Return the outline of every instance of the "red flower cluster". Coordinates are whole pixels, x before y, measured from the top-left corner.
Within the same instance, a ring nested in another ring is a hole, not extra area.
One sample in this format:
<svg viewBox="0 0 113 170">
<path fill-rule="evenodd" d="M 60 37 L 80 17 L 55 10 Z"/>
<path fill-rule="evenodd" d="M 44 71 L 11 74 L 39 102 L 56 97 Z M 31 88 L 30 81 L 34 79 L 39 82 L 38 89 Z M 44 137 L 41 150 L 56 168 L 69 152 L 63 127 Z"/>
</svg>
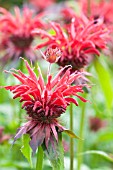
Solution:
<svg viewBox="0 0 113 170">
<path fill-rule="evenodd" d="M 6 59 L 6 63 L 8 59 L 17 58 L 22 55 L 27 57 L 31 60 L 33 61 L 36 60 L 36 56 L 31 46 L 32 40 L 33 42 L 34 36 L 30 33 L 36 28 L 40 28 L 44 27 L 44 25 L 40 19 L 41 15 L 39 15 L 33 16 L 33 11 L 27 8 L 24 8 L 21 16 L 21 12 L 19 8 L 15 6 L 14 11 L 15 11 L 15 15 L 13 16 L 10 12 L 3 8 L 0 8 L 0 14 L 1 12 L 0 19 L 0 33 L 2 37 L 0 41 L 0 45 L 5 52 L 5 57 L 4 55 L 3 60 Z"/>
<path fill-rule="evenodd" d="M 40 34 L 42 39 L 47 39 L 47 41 L 42 43 L 36 46 L 38 47 L 35 48 L 40 48 L 44 47 L 48 45 L 51 46 L 52 44 L 56 44 L 56 45 L 62 52 L 62 57 L 58 60 L 58 64 L 61 66 L 70 65 L 68 64 L 72 65 L 73 70 L 77 70 L 83 68 L 83 67 L 88 65 L 91 60 L 93 55 L 98 55 L 100 54 L 99 51 L 106 48 L 106 44 L 108 39 L 108 33 L 109 33 L 108 29 L 104 26 L 103 22 L 104 21 L 100 19 L 94 20 L 88 20 L 84 15 L 84 18 L 74 17 L 69 25 L 65 30 L 57 23 L 52 22 L 50 23 L 55 33 L 54 35 L 51 35 L 47 32 L 43 30 L 39 29 L 33 31 L 33 35 L 38 34 L 39 36 Z"/>
<path fill-rule="evenodd" d="M 48 143 L 53 142 L 54 137 L 58 142 L 58 132 L 63 132 L 61 131 L 67 130 L 59 123 L 58 119 L 61 115 L 61 114 L 65 112 L 67 107 L 71 102 L 78 106 L 78 102 L 73 98 L 69 96 L 73 96 L 72 95 L 77 97 L 84 102 L 88 101 L 86 100 L 77 94 L 78 92 L 83 93 L 82 89 L 83 85 L 72 85 L 73 82 L 81 76 L 80 72 L 79 74 L 76 73 L 70 74 L 71 67 L 67 66 L 61 69 L 53 79 L 51 74 L 48 74 L 47 79 L 47 83 L 45 83 L 43 78 L 39 67 L 38 66 L 39 77 L 37 78 L 35 74 L 29 65 L 27 61 L 25 61 L 26 66 L 29 73 L 29 75 L 28 76 L 23 73 L 19 70 L 17 70 L 13 69 L 10 73 L 19 80 L 21 84 L 17 85 L 7 86 L 5 86 L 5 89 L 10 91 L 15 94 L 13 98 L 15 99 L 16 98 L 20 97 L 20 102 L 24 102 L 22 106 L 26 111 L 28 116 L 28 120 L 29 120 L 26 124 L 19 128 L 16 135 L 14 139 L 14 141 L 19 138 L 24 134 L 28 133 L 29 134 L 31 139 L 30 144 L 30 145 L 34 152 L 36 151 L 37 147 L 43 143 L 44 143 L 47 148 L 48 148 Z"/>
</svg>

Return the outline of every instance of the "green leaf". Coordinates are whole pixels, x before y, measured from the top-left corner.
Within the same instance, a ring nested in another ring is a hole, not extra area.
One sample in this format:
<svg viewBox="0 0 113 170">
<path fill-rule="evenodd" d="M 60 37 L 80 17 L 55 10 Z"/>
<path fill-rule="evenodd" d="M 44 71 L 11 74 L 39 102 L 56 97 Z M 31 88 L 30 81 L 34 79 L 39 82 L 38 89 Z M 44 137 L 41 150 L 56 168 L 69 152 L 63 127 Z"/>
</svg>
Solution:
<svg viewBox="0 0 113 170">
<path fill-rule="evenodd" d="M 30 165 L 32 169 L 32 149 L 30 147 L 29 143 L 30 139 L 29 135 L 25 134 L 24 136 L 23 134 L 23 147 L 22 145 L 21 150 L 22 154 L 23 154 L 30 164 Z"/>
<path fill-rule="evenodd" d="M 50 161 L 53 168 L 53 170 L 64 170 L 64 151 L 62 143 L 62 134 L 60 133 L 58 133 L 58 143 L 54 138 L 52 142 L 54 142 L 54 148 L 51 142 L 49 143 L 48 150 L 45 149 L 45 153 Z"/>
<path fill-rule="evenodd" d="M 103 151 L 91 150 L 89 151 L 87 151 L 80 154 L 78 155 L 82 155 L 91 154 L 95 154 L 101 156 L 107 160 L 111 162 L 113 162 L 113 154 L 108 154 Z"/>
<path fill-rule="evenodd" d="M 70 136 L 72 138 L 76 138 L 82 140 L 84 139 L 82 139 L 71 131 L 69 130 L 65 130 L 64 132 Z"/>
<path fill-rule="evenodd" d="M 100 60 L 95 60 L 94 65 L 99 78 L 100 83 L 105 96 L 108 109 L 111 109 L 112 105 L 113 97 L 113 89 L 112 88 L 110 75 L 109 71 L 105 68 L 104 67 L 99 61 Z"/>
</svg>

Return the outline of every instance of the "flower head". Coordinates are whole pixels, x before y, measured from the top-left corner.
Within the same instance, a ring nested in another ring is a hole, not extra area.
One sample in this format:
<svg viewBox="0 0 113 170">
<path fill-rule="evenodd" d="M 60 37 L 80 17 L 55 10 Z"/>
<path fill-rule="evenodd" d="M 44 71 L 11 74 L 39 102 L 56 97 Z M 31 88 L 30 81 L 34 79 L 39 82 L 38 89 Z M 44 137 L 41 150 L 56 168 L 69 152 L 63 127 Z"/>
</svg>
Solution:
<svg viewBox="0 0 113 170">
<path fill-rule="evenodd" d="M 100 53 L 99 51 L 106 48 L 106 44 L 108 39 L 108 35 L 109 31 L 108 30 L 104 25 L 102 20 L 100 19 L 95 20 L 97 21 L 92 20 L 88 20 L 86 17 L 82 18 L 77 17 L 72 19 L 71 23 L 65 30 L 57 23 L 52 22 L 50 23 L 55 33 L 54 35 L 51 35 L 45 31 L 40 29 L 33 31 L 33 34 L 37 34 L 42 36 L 40 37 L 44 39 L 44 38 L 48 39 L 48 40 L 36 46 L 38 47 L 35 48 L 40 48 L 44 47 L 48 45 L 51 46 L 52 44 L 56 44 L 57 47 L 62 50 L 62 55 L 58 61 L 58 64 L 61 66 L 70 65 L 68 64 L 72 65 L 73 71 L 76 70 L 78 70 L 88 65 L 91 61 L 94 55 L 99 55 Z"/>
<path fill-rule="evenodd" d="M 29 74 L 28 76 L 23 73 L 19 70 L 12 69 L 12 72 L 10 71 L 11 74 L 19 80 L 21 84 L 10 86 L 5 86 L 5 90 L 10 90 L 14 95 L 13 99 L 20 97 L 20 102 L 23 102 L 22 108 L 25 109 L 28 116 L 28 120 L 29 120 L 26 124 L 19 128 L 17 133 L 14 139 L 14 141 L 19 138 L 24 134 L 28 133 L 29 134 L 31 139 L 30 144 L 30 145 L 34 152 L 36 151 L 37 147 L 43 143 L 44 143 L 47 148 L 48 148 L 48 144 L 49 142 L 53 142 L 53 137 L 57 142 L 58 140 L 58 132 L 62 132 L 66 129 L 59 123 L 58 118 L 65 112 L 67 107 L 71 102 L 78 106 L 78 102 L 73 98 L 69 96 L 73 96 L 72 95 L 77 97 L 84 102 L 88 101 L 77 94 L 78 92 L 83 93 L 82 89 L 83 85 L 72 85 L 73 81 L 74 81 L 82 75 L 76 73 L 70 74 L 71 67 L 69 66 L 62 68 L 53 79 L 51 74 L 47 74 L 47 83 L 45 83 L 39 67 L 38 68 L 39 76 L 37 77 L 29 65 L 27 61 L 25 61 L 26 66 Z M 65 68 L 66 70 L 64 74 L 64 72 Z"/>
<path fill-rule="evenodd" d="M 111 60 L 113 60 L 113 18 L 112 20 L 113 16 L 113 2 L 112 0 L 106 1 L 108 0 L 96 1 L 91 1 L 90 3 L 90 7 L 89 16 L 88 15 L 88 10 L 89 6 L 87 2 L 89 1 L 85 0 L 81 0 L 80 3 L 81 8 L 82 10 L 85 14 L 87 16 L 96 20 L 99 18 L 103 18 L 103 21 L 104 23 L 110 31 L 111 35 L 110 33 L 110 41 L 107 42 L 109 43 L 107 43 L 109 47 L 109 49 L 105 49 L 104 51 L 105 55 L 110 56 Z"/>
<path fill-rule="evenodd" d="M 113 18 L 112 20 L 113 16 L 113 2 L 112 0 L 106 1 L 108 0 L 103 0 L 99 2 L 95 1 L 91 1 L 90 8 L 90 17 L 94 17 L 94 19 L 101 18 L 101 16 L 104 20 L 104 23 L 109 24 L 107 25 L 112 24 L 113 24 Z M 81 5 L 82 9 L 86 16 L 87 14 L 88 16 L 88 1 L 86 0 L 81 0 Z"/>
<path fill-rule="evenodd" d="M 40 28 L 44 27 L 44 25 L 40 19 L 40 15 L 36 15 L 36 16 L 33 15 L 33 11 L 27 8 L 24 8 L 22 12 L 22 15 L 20 9 L 17 7 L 14 8 L 15 14 L 16 15 L 12 15 L 10 12 L 3 8 L 0 8 L 0 14 L 1 12 L 0 19 L 0 33 L 2 37 L 0 42 L 0 46 L 4 47 L 2 48 L 5 52 L 5 56 L 4 55 L 3 60 L 4 60 L 4 57 L 6 58 L 9 59 L 16 59 L 20 56 L 26 56 L 31 60 L 33 61 L 36 60 L 36 56 L 31 46 L 31 45 L 33 41 L 34 37 L 31 33 L 35 28 Z M 5 46 L 4 43 L 4 38 L 5 40 Z"/>
</svg>

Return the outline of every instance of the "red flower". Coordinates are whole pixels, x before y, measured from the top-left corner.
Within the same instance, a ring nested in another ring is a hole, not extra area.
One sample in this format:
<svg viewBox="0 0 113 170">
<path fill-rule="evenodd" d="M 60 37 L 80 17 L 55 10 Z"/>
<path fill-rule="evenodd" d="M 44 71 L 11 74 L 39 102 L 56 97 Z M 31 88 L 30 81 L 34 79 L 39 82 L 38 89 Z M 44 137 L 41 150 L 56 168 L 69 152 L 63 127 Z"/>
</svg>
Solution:
<svg viewBox="0 0 113 170">
<path fill-rule="evenodd" d="M 112 0 L 106 1 L 108 0 L 103 0 L 99 2 L 95 1 L 91 1 L 90 8 L 90 16 L 93 17 L 95 18 L 93 19 L 101 18 L 101 17 L 103 18 L 105 23 L 109 25 L 109 24 L 113 24 L 113 18 L 112 20 L 113 16 L 113 2 Z M 82 9 L 86 16 L 87 14 L 88 16 L 88 4 L 87 2 L 89 1 L 85 0 L 81 0 L 81 5 Z"/>
<path fill-rule="evenodd" d="M 43 143 L 48 147 L 48 142 L 53 142 L 53 138 L 55 138 L 57 142 L 58 140 L 58 132 L 62 132 L 66 129 L 59 123 L 58 118 L 65 112 L 67 107 L 71 102 L 78 106 L 78 102 L 74 98 L 70 97 L 72 95 L 77 97 L 83 101 L 84 102 L 88 101 L 86 100 L 77 94 L 78 92 L 83 93 L 82 89 L 83 85 L 72 85 L 73 81 L 74 81 L 78 78 L 81 77 L 81 74 L 75 74 L 77 73 L 70 74 L 71 67 L 69 66 L 65 67 L 59 71 L 55 77 L 53 79 L 51 74 L 50 73 L 47 77 L 47 83 L 45 83 L 43 78 L 39 67 L 38 66 L 39 77 L 37 78 L 35 74 L 29 65 L 27 61 L 25 61 L 26 66 L 29 73 L 29 75 L 28 76 L 23 73 L 19 70 L 17 70 L 13 69 L 10 73 L 19 80 L 21 84 L 17 85 L 10 86 L 6 86 L 5 89 L 10 91 L 15 94 L 13 98 L 15 99 L 16 98 L 20 97 L 20 102 L 24 102 L 22 106 L 22 108 L 26 110 L 28 117 L 29 121 L 26 124 L 19 128 L 17 133 L 14 139 L 14 141 L 19 138 L 24 134 L 28 133 L 29 134 L 31 139 L 30 144 L 30 145 L 34 152 L 36 151 L 37 147 Z M 65 68 L 66 69 L 65 74 L 64 72 Z M 63 72 L 64 74 L 62 75 Z"/>
<path fill-rule="evenodd" d="M 94 18 L 92 19 L 97 20 L 99 18 L 103 18 L 103 20 L 104 24 L 108 27 L 111 33 L 110 37 L 111 35 L 111 37 L 107 44 L 108 44 L 109 48 L 108 50 L 104 50 L 105 55 L 110 56 L 111 60 L 113 60 L 113 0 L 108 0 L 110 1 L 104 0 L 100 1 L 91 1 L 90 3 L 90 7 L 89 16 L 87 17 Z M 87 2 L 89 1 L 86 0 L 81 0 L 80 4 L 82 11 L 86 14 L 84 15 L 88 15 L 88 10 L 89 6 Z"/>
<path fill-rule="evenodd" d="M 33 61 L 36 60 L 36 56 L 31 46 L 32 41 L 33 43 L 34 36 L 30 33 L 36 28 L 40 28 L 44 27 L 44 25 L 40 19 L 40 15 L 33 16 L 33 11 L 27 8 L 24 8 L 21 16 L 21 12 L 18 7 L 15 7 L 14 9 L 15 13 L 14 17 L 10 12 L 3 8 L 0 8 L 0 14 L 1 12 L 0 19 L 0 34 L 2 35 L 3 39 L 3 40 L 1 39 L 0 45 L 4 47 L 3 50 L 5 50 L 6 54 L 3 59 L 4 61 L 5 57 L 7 59 L 11 59 L 15 58 L 16 59 L 20 56 L 26 56 L 31 60 Z M 4 43 L 4 37 L 5 39 L 5 46 Z M 7 60 L 6 61 L 7 63 Z"/>
<path fill-rule="evenodd" d="M 58 60 L 58 64 L 62 66 L 69 65 L 69 64 L 72 65 L 73 70 L 77 70 L 86 66 L 90 63 L 93 55 L 99 55 L 100 53 L 99 51 L 106 48 L 106 44 L 108 39 L 108 34 L 109 32 L 107 28 L 103 25 L 103 21 L 100 19 L 93 21 L 95 20 L 91 20 L 89 21 L 86 17 L 82 18 L 76 17 L 72 19 L 71 24 L 67 27 L 65 31 L 61 27 L 58 23 L 50 22 L 51 26 L 55 32 L 55 34 L 54 35 L 50 35 L 49 33 L 45 31 L 40 29 L 33 31 L 33 35 L 37 34 L 42 36 L 41 37 L 43 40 L 44 38 L 48 39 L 47 41 L 42 43 L 36 46 L 38 47 L 35 48 L 40 48 L 44 47 L 48 45 L 51 46 L 52 44 L 56 44 L 57 47 L 61 49 L 62 53 L 62 57 Z"/>
</svg>

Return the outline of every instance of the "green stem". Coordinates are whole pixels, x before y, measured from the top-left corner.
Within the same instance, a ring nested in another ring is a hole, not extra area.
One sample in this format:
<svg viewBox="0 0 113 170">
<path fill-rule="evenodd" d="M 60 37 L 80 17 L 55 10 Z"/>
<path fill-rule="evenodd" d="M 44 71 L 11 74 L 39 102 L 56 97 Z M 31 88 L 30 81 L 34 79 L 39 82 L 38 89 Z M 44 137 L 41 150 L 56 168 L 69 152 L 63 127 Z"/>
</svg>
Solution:
<svg viewBox="0 0 113 170">
<path fill-rule="evenodd" d="M 36 166 L 36 170 L 42 170 L 43 166 L 43 159 L 44 155 L 43 150 L 41 146 L 38 147 L 37 159 Z"/>
<path fill-rule="evenodd" d="M 75 169 L 73 168 L 74 154 L 74 143 L 73 138 L 70 138 L 70 170 L 71 170 Z M 73 106 L 71 102 L 70 107 L 70 130 L 73 131 Z"/>
<path fill-rule="evenodd" d="M 85 115 L 85 111 L 86 103 L 83 103 L 81 116 L 80 121 L 80 129 L 79 134 L 80 138 L 84 139 L 82 138 L 84 138 L 84 125 Z M 84 143 L 83 142 L 85 141 L 81 140 L 79 140 L 78 145 L 78 161 L 77 170 L 80 170 L 81 168 L 82 161 L 83 157 L 82 154 L 80 154 L 83 150 L 83 145 Z M 86 98 L 86 95 L 85 96 Z"/>
</svg>

